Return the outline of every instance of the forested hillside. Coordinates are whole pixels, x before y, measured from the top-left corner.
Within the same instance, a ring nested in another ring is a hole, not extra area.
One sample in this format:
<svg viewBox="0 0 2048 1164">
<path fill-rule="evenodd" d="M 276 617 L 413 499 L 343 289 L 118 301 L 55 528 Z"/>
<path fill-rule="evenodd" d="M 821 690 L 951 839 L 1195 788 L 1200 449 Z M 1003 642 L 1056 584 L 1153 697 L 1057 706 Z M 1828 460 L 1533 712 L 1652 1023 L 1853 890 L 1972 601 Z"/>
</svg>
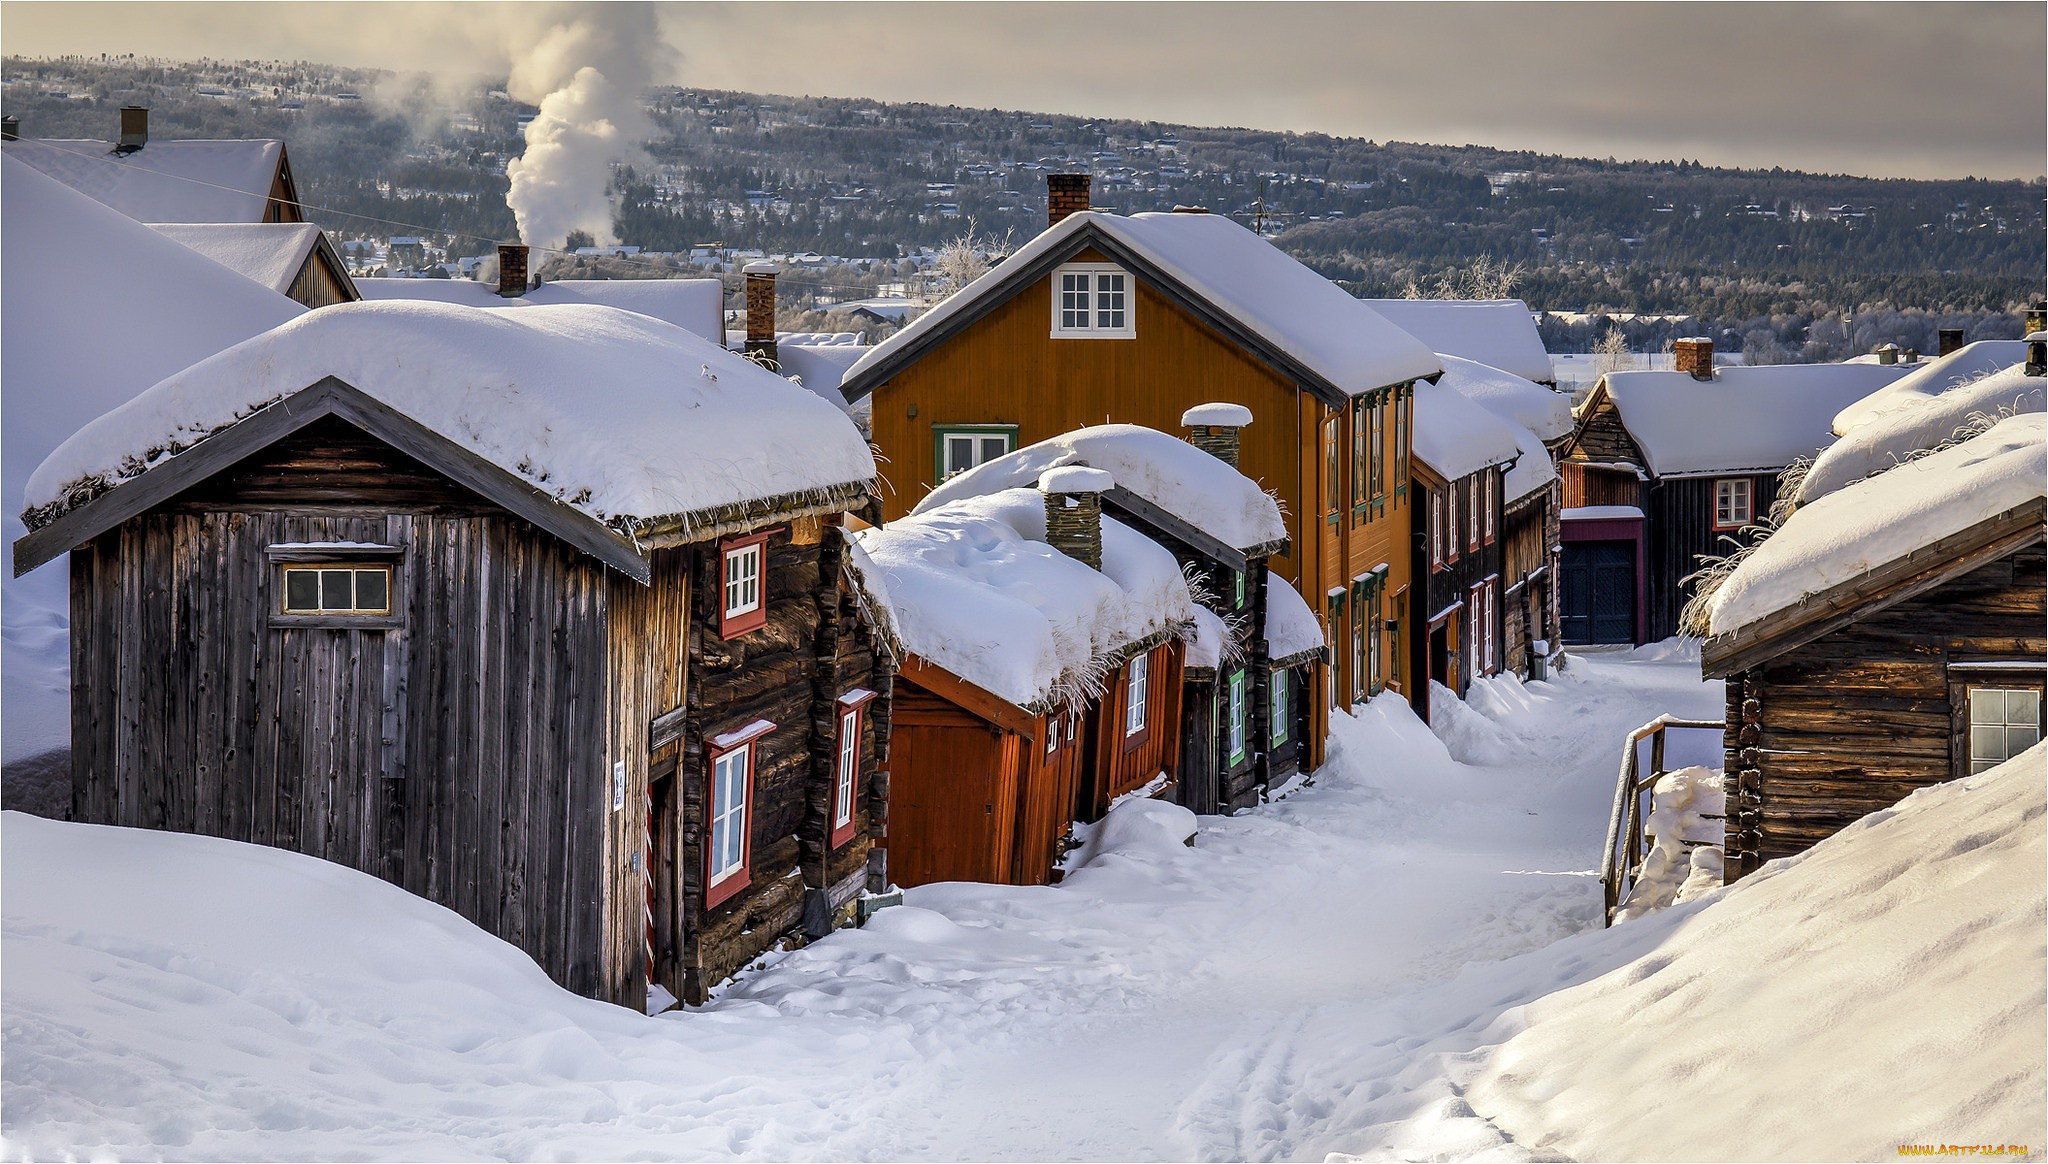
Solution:
<svg viewBox="0 0 2048 1164">
<path fill-rule="evenodd" d="M 967 233 L 1019 243 L 1042 226 L 1045 171 L 1091 169 L 1097 206 L 1132 211 L 1198 203 L 1267 231 L 1285 249 L 1363 296 L 1435 291 L 1482 262 L 1517 273 L 1512 290 L 1538 309 L 1692 315 L 1748 340 L 1755 358 L 1812 358 L 1812 327 L 1832 318 L 1853 346 L 1860 321 L 1891 312 L 1914 334 L 1943 316 L 1980 326 L 2040 292 L 2045 268 L 2042 182 L 1913 181 L 1707 167 L 1690 160 L 1616 162 L 1520 152 L 925 105 L 664 88 L 648 95 L 658 133 L 644 160 L 617 172 L 619 240 L 660 251 L 704 243 L 887 258 Z M 159 137 L 283 136 L 314 217 L 342 236 L 439 235 L 458 253 L 513 234 L 503 166 L 521 150 L 520 117 L 534 112 L 488 86 L 438 93 L 420 79 L 306 63 L 7 58 L 3 105 L 32 137 L 111 137 L 121 104 L 148 104 Z M 1552 337 L 1562 348 L 1580 345 L 1573 324 L 1555 324 Z"/>
</svg>

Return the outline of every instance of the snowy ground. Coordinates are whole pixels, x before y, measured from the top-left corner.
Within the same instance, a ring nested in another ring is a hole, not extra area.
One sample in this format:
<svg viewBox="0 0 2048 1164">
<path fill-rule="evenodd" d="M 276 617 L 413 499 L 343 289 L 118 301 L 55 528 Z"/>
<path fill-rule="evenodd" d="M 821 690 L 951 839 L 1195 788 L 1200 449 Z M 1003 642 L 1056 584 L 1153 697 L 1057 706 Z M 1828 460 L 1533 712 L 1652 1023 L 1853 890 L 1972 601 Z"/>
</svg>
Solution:
<svg viewBox="0 0 2048 1164">
<path fill-rule="evenodd" d="M 1333 1152 L 1386 1158 L 1743 1157 L 1705 1146 L 1698 1114 L 1659 1143 L 1653 1126 L 1597 1118 L 1600 1108 L 1658 1110 L 1657 1079 L 1628 1078 L 1632 1092 L 1601 1091 L 1597 1075 L 1531 1076 L 1531 1054 L 1595 1056 L 1592 1036 L 1521 1049 L 1551 1028 L 1526 1017 L 1552 1007 L 1558 1030 L 1624 1028 L 1664 960 L 1751 948 L 1755 933 L 1688 948 L 1689 928 L 1758 895 L 1739 887 L 1603 933 L 1595 868 L 1622 734 L 1661 712 L 1711 719 L 1722 699 L 1685 652 L 1658 648 L 1577 660 L 1552 684 L 1491 683 L 1430 733 L 1390 701 L 1340 723 L 1331 763 L 1313 785 L 1237 819 L 1205 818 L 1193 849 L 1164 834 L 1111 849 L 1056 888 L 926 886 L 858 932 L 843 932 L 748 975 L 706 1009 L 649 1020 L 560 993 L 523 957 L 426 902 L 321 862 L 222 842 L 4 818 L 4 1154 L 242 1158 L 1320 1159 Z M 1841 1156 L 1890 1142 L 2040 1143 L 2040 811 L 2035 803 L 2019 851 L 1954 845 L 1947 886 L 1968 860 L 2017 860 L 2022 875 L 1955 916 L 2014 934 L 1990 972 L 1958 978 L 1991 997 L 2008 1037 L 1976 1042 L 2005 1062 L 2003 1101 L 1922 1106 L 1951 1122 L 1871 1129 L 1834 1152 L 1792 1135 L 1782 1156 Z M 1676 1071 L 1655 1050 L 1686 1047 L 1698 1010 L 1661 1020 L 1632 1058 L 1647 1072 Z M 1807 886 L 1793 904 L 1808 919 L 1825 896 L 1794 870 L 1748 884 Z M 1738 1127 L 1752 1118 L 1708 1092 L 1689 1101 Z M 1546 1111 L 1560 1089 L 1578 1114 L 1562 1129 Z M 1947 1035 L 1984 1034 L 1980 1005 Z M 1922 1037 L 1893 1042 L 1919 1055 L 1948 1050 Z M 1897 970 L 1840 961 L 1834 975 Z M 1685 973 L 1686 998 L 1700 1001 L 1699 973 Z"/>
</svg>

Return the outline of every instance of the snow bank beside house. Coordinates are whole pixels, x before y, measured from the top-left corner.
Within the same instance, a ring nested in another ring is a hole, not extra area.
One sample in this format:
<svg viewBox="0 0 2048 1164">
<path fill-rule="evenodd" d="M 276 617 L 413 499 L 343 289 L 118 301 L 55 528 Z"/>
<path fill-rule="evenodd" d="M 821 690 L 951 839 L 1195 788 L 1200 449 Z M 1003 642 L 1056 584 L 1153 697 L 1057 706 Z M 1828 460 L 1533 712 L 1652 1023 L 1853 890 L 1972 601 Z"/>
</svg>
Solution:
<svg viewBox="0 0 2048 1164">
<path fill-rule="evenodd" d="M 1956 384 L 1939 393 L 1906 397 L 1896 406 L 1869 417 L 1816 457 L 1801 482 L 1797 497 L 1800 504 L 1810 503 L 1851 483 L 1895 466 L 1919 451 L 1932 448 L 1954 437 L 1977 414 L 1993 416 L 2044 411 L 2046 377 L 2026 376 L 2023 362 Z"/>
<path fill-rule="evenodd" d="M 1109 655 L 1155 634 L 1179 631 L 1195 619 L 1195 607 L 1178 564 L 1170 552 L 1114 519 L 1102 518 L 1102 568 L 1099 572 L 1045 543 L 1044 494 L 1020 487 L 978 497 L 965 497 L 854 535 L 866 558 L 854 561 L 863 578 L 881 581 L 873 590 L 887 604 L 889 621 L 907 651 L 1022 707 L 1039 706 L 1094 686 Z"/>
<path fill-rule="evenodd" d="M 497 311 L 422 302 L 337 304 L 300 317 L 180 372 L 88 425 L 49 456 L 27 482 L 25 505 L 59 512 L 160 462 L 163 450 L 181 450 L 332 375 L 596 520 L 621 523 L 696 514 L 760 499 L 855 486 L 874 477 L 873 454 L 840 409 L 695 334 L 645 316 L 607 307 L 568 305 Z"/>
<path fill-rule="evenodd" d="M 1986 432 L 1959 445 L 1843 488 L 1799 509 L 1740 563 L 1714 594 L 1711 606 L 1711 634 L 1731 633 L 1771 613 L 2015 507 L 2044 497 L 2048 477 L 2048 415 L 2031 413 L 2004 420 Z"/>
<path fill-rule="evenodd" d="M 1040 474 L 1056 467 L 1083 465 L 1109 472 L 1117 484 L 1240 551 L 1285 540 L 1287 533 L 1277 501 L 1252 480 L 1214 456 L 1180 438 L 1146 427 L 1126 423 L 1085 427 L 1017 450 L 958 474 L 941 483 L 914 507 L 913 513 L 923 513 L 958 500 L 1036 484 Z"/>
<path fill-rule="evenodd" d="M 2048 1123 L 2044 1036 L 2048 991 L 2044 991 L 2044 771 L 2048 750 L 2040 745 L 1988 773 L 1916 792 L 1891 810 L 1873 814 L 1800 856 L 1770 863 L 1732 888 L 1618 929 L 1654 928 L 1643 956 L 1589 983 L 1543 998 L 1514 1015 L 1521 1032 L 1500 1046 L 1464 1092 L 1472 1108 L 1505 1130 L 1522 1149 L 1583 1159 L 1874 1159 L 1913 1144 L 2023 1144 L 2038 1152 Z"/>
<path fill-rule="evenodd" d="M 1628 893 L 1615 910 L 1615 924 L 1697 897 L 1722 886 L 1724 857 L 1722 847 L 1725 834 L 1723 777 L 1721 770 L 1692 765 L 1664 774 L 1651 789 L 1652 807 L 1643 829 L 1653 842 Z"/>
<path fill-rule="evenodd" d="M 1839 435 L 1846 435 L 1867 422 L 1889 412 L 1943 394 L 1966 383 L 2027 360 L 2025 340 L 1988 340 L 1967 344 L 1946 356 L 1908 367 L 1907 372 L 1892 383 L 1841 409 L 1832 421 L 1832 430 Z"/>
</svg>

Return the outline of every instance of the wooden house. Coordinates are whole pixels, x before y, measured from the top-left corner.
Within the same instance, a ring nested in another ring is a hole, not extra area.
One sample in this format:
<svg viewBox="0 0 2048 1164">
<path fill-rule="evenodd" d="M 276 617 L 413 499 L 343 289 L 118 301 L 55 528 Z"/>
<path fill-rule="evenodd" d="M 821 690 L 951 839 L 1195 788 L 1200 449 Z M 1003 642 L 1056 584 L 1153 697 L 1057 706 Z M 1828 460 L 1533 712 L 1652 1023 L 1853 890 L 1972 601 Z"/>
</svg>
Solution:
<svg viewBox="0 0 2048 1164">
<path fill-rule="evenodd" d="M 1462 698 L 1472 679 L 1497 673 L 1502 666 L 1503 476 L 1522 454 L 1514 427 L 1442 382 L 1417 388 L 1414 413 L 1413 482 L 1427 519 L 1413 549 L 1415 576 L 1421 580 L 1423 635 L 1410 642 L 1407 666 Z M 1410 702 L 1425 719 L 1429 716 L 1429 683 L 1416 683 Z"/>
<path fill-rule="evenodd" d="M 2044 589 L 2044 482 L 2048 474 L 2043 415 L 2037 412 L 2006 419 L 1979 436 L 1805 502 L 1711 593 L 1703 672 L 1727 681 L 1726 769 L 1735 775 L 1727 827 L 1726 876 L 1731 882 L 1774 858 L 1796 853 L 1918 788 L 1972 774 L 2015 756 L 2041 739 L 2044 680 L 2048 680 L 2048 589 Z"/>
<path fill-rule="evenodd" d="M 1782 470 L 1828 445 L 1835 414 L 1911 371 L 1908 365 L 1862 363 L 1715 368 L 1710 340 L 1680 340 L 1675 371 L 1618 371 L 1604 376 L 1581 405 L 1562 460 L 1562 637 L 1573 643 L 1646 643 L 1675 635 L 1688 593 L 1683 581 L 1701 569 L 1702 559 L 1730 553 L 1736 536 L 1770 511 Z"/>
<path fill-rule="evenodd" d="M 890 878 L 903 887 L 950 879 L 1043 885 L 1052 880 L 1075 821 L 1097 821 L 1121 796 L 1171 796 L 1180 747 L 1183 642 L 1197 611 L 1173 554 L 1120 522 L 1101 517 L 1101 500 L 1115 480 L 1104 470 L 1067 465 L 1044 472 L 1040 485 L 960 498 L 857 534 L 856 568 L 882 608 L 902 654 L 891 727 L 887 847 Z"/>
<path fill-rule="evenodd" d="M 1558 455 L 1574 429 L 1568 395 L 1508 371 L 1440 352 L 1446 370 L 1440 385 L 1452 388 L 1510 425 L 1521 454 L 1502 478 L 1501 551 L 1502 582 L 1501 595 L 1502 667 L 1525 678 L 1543 678 L 1561 646 L 1557 579 L 1560 536 Z"/>
<path fill-rule="evenodd" d="M 243 223 L 151 224 L 157 232 L 309 308 L 362 299 L 342 259 L 323 231 L 312 223 Z"/>
<path fill-rule="evenodd" d="M 19 138 L 5 142 L 4 152 L 137 221 L 149 223 L 294 223 L 305 222 L 284 141 L 273 139 L 151 141 L 146 108 L 131 106 L 120 109 L 120 140 Z"/>
<path fill-rule="evenodd" d="M 1049 228 L 974 282 L 881 343 L 855 365 L 841 386 L 850 401 L 867 400 L 874 442 L 883 454 L 883 512 L 900 516 L 944 477 L 1086 424 L 1130 423 L 1171 432 L 1189 407 L 1214 400 L 1241 403 L 1257 420 L 1245 433 L 1239 468 L 1279 498 L 1288 524 L 1288 549 L 1271 557 L 1271 568 L 1325 617 L 1330 643 L 1378 639 L 1368 651 L 1341 650 L 1312 709 L 1311 764 L 1319 763 L 1329 706 L 1353 702 L 1398 681 L 1387 671 L 1359 670 L 1350 658 L 1389 658 L 1392 632 L 1355 614 L 1351 580 L 1388 563 L 1381 604 L 1388 611 L 1408 602 L 1408 539 L 1413 523 L 1405 467 L 1412 385 L 1441 371 L 1431 351 L 1326 280 L 1227 217 L 1200 212 L 1124 216 L 1088 210 L 1088 175 L 1049 175 Z"/>
<path fill-rule="evenodd" d="M 1308 646 L 1288 641 L 1280 655 L 1269 651 L 1266 618 L 1273 605 L 1267 562 L 1287 544 L 1279 504 L 1235 468 L 1242 428 L 1253 421 L 1247 408 L 1212 402 L 1187 411 L 1189 441 L 1136 425 L 1095 425 L 1035 443 L 953 476 L 918 503 L 913 513 L 928 512 L 956 500 L 1034 484 L 1045 471 L 1070 464 L 1108 471 L 1116 482 L 1100 498 L 1105 512 L 1169 550 L 1193 584 L 1194 597 L 1207 613 L 1184 661 L 1180 763 L 1177 776 L 1179 802 L 1200 813 L 1228 812 L 1257 803 L 1265 788 L 1301 769 L 1299 743 L 1306 730 L 1299 690 L 1307 666 L 1321 655 L 1320 628 L 1310 627 Z M 1282 609 L 1291 614 L 1305 607 L 1297 597 Z"/>
<path fill-rule="evenodd" d="M 719 346 L 643 316 L 592 306 L 489 312 L 443 305 L 354 303 L 315 310 L 165 380 L 62 444 L 31 477 L 17 572 L 70 551 L 74 815 L 84 821 L 208 834 L 296 850 L 372 873 L 440 903 L 524 950 L 568 989 L 633 1007 L 671 995 L 694 999 L 798 925 L 844 915 L 864 883 L 890 677 L 843 584 L 840 514 L 869 495 L 872 456 L 842 413 Z"/>
</svg>

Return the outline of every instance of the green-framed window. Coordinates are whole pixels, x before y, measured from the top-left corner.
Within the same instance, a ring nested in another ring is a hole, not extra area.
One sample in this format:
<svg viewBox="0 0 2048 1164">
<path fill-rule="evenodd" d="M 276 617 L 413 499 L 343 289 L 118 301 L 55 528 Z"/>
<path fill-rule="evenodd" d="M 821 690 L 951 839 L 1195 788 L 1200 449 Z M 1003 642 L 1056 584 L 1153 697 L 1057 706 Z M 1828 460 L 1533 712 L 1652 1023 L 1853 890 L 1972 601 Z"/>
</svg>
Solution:
<svg viewBox="0 0 2048 1164">
<path fill-rule="evenodd" d="M 933 428 L 936 478 L 940 481 L 1006 454 L 1016 449 L 1018 426 L 1013 424 L 970 424 L 942 425 L 934 424 Z"/>
<path fill-rule="evenodd" d="M 1228 693 L 1227 697 L 1228 731 L 1227 750 L 1230 765 L 1234 766 L 1242 762 L 1246 754 L 1247 732 L 1246 674 L 1242 669 L 1230 673 L 1227 685 Z"/>
<path fill-rule="evenodd" d="M 1290 696 L 1291 671 L 1283 669 L 1270 675 L 1269 686 L 1270 740 L 1275 747 L 1284 744 L 1289 738 Z"/>
</svg>

